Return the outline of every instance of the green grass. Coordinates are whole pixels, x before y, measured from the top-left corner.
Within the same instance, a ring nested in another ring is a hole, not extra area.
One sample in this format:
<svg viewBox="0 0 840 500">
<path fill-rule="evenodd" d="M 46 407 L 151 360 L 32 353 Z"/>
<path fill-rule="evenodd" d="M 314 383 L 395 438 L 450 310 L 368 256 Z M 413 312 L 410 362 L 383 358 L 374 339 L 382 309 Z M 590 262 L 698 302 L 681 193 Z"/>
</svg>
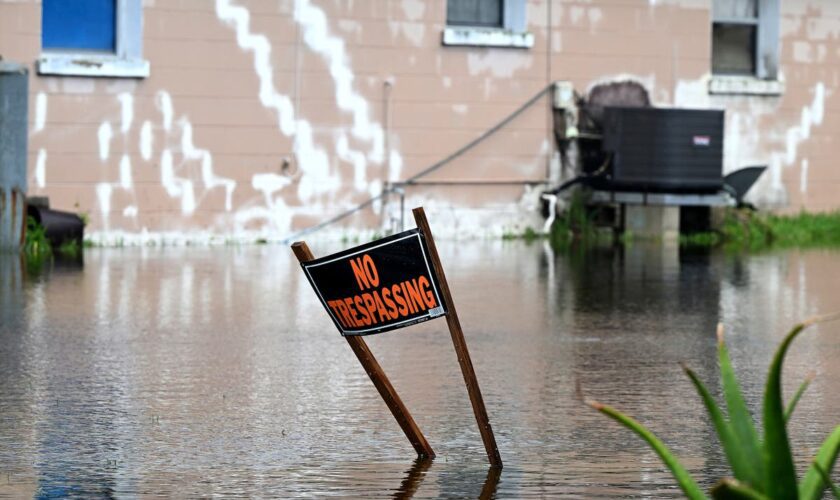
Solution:
<svg viewBox="0 0 840 500">
<path fill-rule="evenodd" d="M 522 240 L 529 244 L 535 241 L 535 240 L 542 239 L 544 236 L 529 226 L 527 226 L 522 233 L 508 232 L 503 233 L 502 238 L 504 240 Z"/>
<path fill-rule="evenodd" d="M 595 222 L 598 216 L 597 208 L 594 210 L 586 205 L 587 199 L 585 191 L 576 191 L 572 196 L 565 211 L 555 219 L 550 230 L 549 239 L 554 248 L 560 250 L 567 250 L 572 247 L 584 247 L 592 245 L 611 245 L 614 241 L 614 236 L 611 228 L 599 228 Z"/>
<path fill-rule="evenodd" d="M 840 313 L 808 320 L 795 326 L 780 344 L 771 363 L 766 382 L 762 410 L 763 434 L 756 428 L 737 381 L 723 336 L 723 326 L 718 326 L 718 357 L 726 414 L 694 371 L 684 365 L 684 370 L 700 396 L 717 434 L 719 441 L 733 476 L 720 479 L 710 492 L 712 498 L 819 500 L 827 489 L 840 500 L 838 488 L 830 481 L 830 474 L 840 453 L 840 425 L 836 426 L 823 443 L 803 477 L 798 480 L 786 427 L 800 398 L 810 383 L 812 375 L 805 380 L 786 407 L 783 403 L 781 375 L 784 358 L 790 345 L 807 327 L 816 323 L 840 319 Z M 708 498 L 670 449 L 642 424 L 614 408 L 591 400 L 589 405 L 625 426 L 647 442 L 669 469 L 685 496 L 692 499 Z"/>
<path fill-rule="evenodd" d="M 76 258 L 80 256 L 82 252 L 82 246 L 75 240 L 68 240 L 58 246 L 55 250 L 56 253 L 66 257 Z"/>
<path fill-rule="evenodd" d="M 812 213 L 802 212 L 792 215 L 782 215 L 756 212 L 745 210 L 728 209 L 724 216 L 723 223 L 718 231 L 681 236 L 681 244 L 692 246 L 720 246 L 737 250 L 762 250 L 772 248 L 795 248 L 836 247 L 840 246 L 840 211 L 825 213 Z"/>
<path fill-rule="evenodd" d="M 45 230 L 33 217 L 28 216 L 26 220 L 26 229 L 24 243 L 22 250 L 26 264 L 27 271 L 33 275 L 37 274 L 43 269 L 44 265 L 52 261 L 53 255 L 51 244 L 47 238 Z"/>
<path fill-rule="evenodd" d="M 31 257 L 52 255 L 52 249 L 49 241 L 46 236 L 46 231 L 33 217 L 28 216 L 26 220 L 26 230 L 23 251 L 26 256 Z"/>
</svg>

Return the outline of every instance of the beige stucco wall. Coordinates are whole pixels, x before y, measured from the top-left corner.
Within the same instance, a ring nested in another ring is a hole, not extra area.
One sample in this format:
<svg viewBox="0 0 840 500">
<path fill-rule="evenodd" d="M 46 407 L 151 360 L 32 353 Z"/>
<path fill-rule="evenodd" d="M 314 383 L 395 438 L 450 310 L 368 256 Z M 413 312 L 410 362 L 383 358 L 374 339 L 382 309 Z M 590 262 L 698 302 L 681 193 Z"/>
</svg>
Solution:
<svg viewBox="0 0 840 500">
<path fill-rule="evenodd" d="M 531 49 L 496 49 L 441 46 L 445 0 L 354 0 L 144 0 L 144 52 L 152 74 L 143 80 L 40 76 L 33 69 L 40 52 L 40 1 L 0 0 L 0 53 L 6 59 L 32 64 L 30 110 L 30 195 L 49 195 L 53 207 L 89 213 L 88 235 L 100 241 L 281 239 L 351 208 L 380 192 L 387 182 L 405 179 L 443 158 L 497 123 L 554 80 L 571 80 L 581 92 L 600 81 L 628 77 L 644 82 L 656 105 L 727 108 L 726 171 L 750 164 L 771 165 L 751 196 L 760 205 L 782 210 L 834 210 L 840 207 L 840 170 L 835 166 L 832 134 L 840 128 L 834 95 L 838 86 L 840 5 L 830 0 L 785 0 L 782 4 L 781 78 L 786 88 L 781 97 L 709 96 L 708 89 L 710 61 L 710 1 L 662 0 L 529 1 L 528 28 L 536 40 Z M 540 185 L 408 187 L 405 206 L 425 205 L 439 233 L 494 234 L 542 225 L 535 204 Z M 546 96 L 491 138 L 425 180 L 539 181 L 546 179 L 555 150 L 551 137 L 549 100 Z M 399 199 L 392 196 L 327 229 L 326 236 L 392 228 L 399 219 Z"/>
</svg>

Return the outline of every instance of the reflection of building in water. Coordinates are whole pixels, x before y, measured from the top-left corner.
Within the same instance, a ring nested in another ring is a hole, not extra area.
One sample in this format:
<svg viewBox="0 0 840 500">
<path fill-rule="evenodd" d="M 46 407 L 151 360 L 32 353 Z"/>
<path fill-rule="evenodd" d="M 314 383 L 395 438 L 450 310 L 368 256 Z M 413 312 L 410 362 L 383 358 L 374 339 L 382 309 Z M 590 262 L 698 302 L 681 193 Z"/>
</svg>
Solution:
<svg viewBox="0 0 840 500">
<path fill-rule="evenodd" d="M 555 187 L 562 172 L 550 114 L 555 95 L 541 91 L 557 80 L 568 80 L 580 94 L 608 82 L 637 81 L 656 107 L 726 109 L 724 171 L 752 164 L 770 165 L 752 194 L 755 202 L 781 209 L 831 210 L 838 206 L 832 137 L 840 130 L 840 119 L 829 111 L 837 100 L 840 20 L 833 0 L 796 0 L 581 2 L 526 0 L 394 0 L 384 3 L 314 0 L 210 0 L 171 7 L 165 2 L 1 0 L 0 54 L 30 69 L 29 193 L 50 196 L 54 207 L 89 213 L 88 235 L 113 244 L 127 242 L 279 238 L 355 207 L 402 181 L 408 207 L 423 204 L 444 233 L 498 234 L 539 226 L 538 195 L 547 183 Z M 397 191 L 355 214 L 335 233 L 389 229 L 401 218 Z M 521 110 L 515 118 L 439 171 L 410 183 L 405 183 Z"/>
<path fill-rule="evenodd" d="M 8 253 L 0 253 L 0 321 L 0 331 L 5 335 L 20 335 L 22 331 L 22 320 L 25 301 L 24 282 L 25 277 L 24 270 L 25 263 L 22 256 Z"/>
<path fill-rule="evenodd" d="M 671 482 L 669 474 L 662 469 L 661 461 L 637 436 L 583 404 L 582 398 L 593 399 L 620 409 L 648 426 L 676 451 L 690 469 L 712 477 L 725 471 L 725 461 L 708 443 L 716 441 L 713 430 L 706 425 L 702 405 L 679 363 L 685 361 L 707 381 L 716 381 L 715 329 L 719 316 L 720 278 L 718 258 L 707 251 L 694 251 L 667 244 L 636 242 L 622 246 L 595 248 L 572 248 L 558 257 L 557 264 L 568 278 L 560 293 L 573 295 L 571 300 L 558 299 L 558 307 L 569 308 L 568 321 L 564 326 L 575 340 L 569 344 L 571 371 L 580 387 L 576 417 L 568 430 L 573 439 L 585 440 L 589 448 L 597 450 L 605 457 L 603 464 L 591 468 L 599 483 L 618 486 L 627 481 L 656 485 Z M 680 422 L 679 430 L 672 423 Z"/>
<path fill-rule="evenodd" d="M 33 464 L 29 458 L 36 445 L 33 434 L 26 429 L 27 424 L 36 420 L 35 397 L 31 388 L 31 363 L 36 354 L 27 333 L 26 316 L 27 293 L 24 261 L 17 255 L 0 252 L 0 495 L 12 498 L 34 497 Z"/>
<path fill-rule="evenodd" d="M 86 250 L 84 273 L 54 271 L 44 279 L 28 279 L 17 263 L 0 259 L 0 339 L 0 465 L 31 490 L 63 484 L 81 491 L 133 494 L 148 491 L 173 496 L 267 496 L 284 498 L 335 490 L 395 489 L 417 475 L 408 465 L 414 453 L 368 378 L 323 311 L 289 249 L 272 246 L 222 248 Z M 840 309 L 836 287 L 837 253 L 816 251 L 744 256 L 636 246 L 622 250 L 547 253 L 542 245 L 490 241 L 439 246 L 499 447 L 507 464 L 499 485 L 499 496 L 589 496 L 646 492 L 658 498 L 674 485 L 659 461 L 636 436 L 584 405 L 574 389 L 577 380 L 584 396 L 617 406 L 651 426 L 703 478 L 719 477 L 724 468 L 701 403 L 677 363 L 685 360 L 716 391 L 714 323 L 721 318 L 726 324 L 734 363 L 752 408 L 759 408 L 767 362 L 789 324 L 809 314 Z M 471 498 L 479 494 L 486 476 L 485 455 L 444 320 L 371 338 L 370 345 L 439 456 L 415 496 L 454 494 Z M 809 330 L 792 346 L 784 376 L 787 396 L 812 367 L 819 374 L 789 426 L 802 464 L 835 422 L 840 404 L 836 323 Z M 0 471 L 0 495 L 9 490 Z"/>
</svg>

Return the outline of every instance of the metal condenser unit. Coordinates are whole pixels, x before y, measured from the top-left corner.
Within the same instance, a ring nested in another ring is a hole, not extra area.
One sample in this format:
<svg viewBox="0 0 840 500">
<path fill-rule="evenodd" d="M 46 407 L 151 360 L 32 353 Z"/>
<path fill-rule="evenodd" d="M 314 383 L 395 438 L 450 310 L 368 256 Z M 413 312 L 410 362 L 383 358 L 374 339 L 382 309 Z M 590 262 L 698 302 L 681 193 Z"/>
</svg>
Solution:
<svg viewBox="0 0 840 500">
<path fill-rule="evenodd" d="M 648 192 L 694 193 L 715 193 L 723 187 L 723 158 L 724 114 L 723 110 L 708 110 L 626 107 L 608 107 L 604 109 L 602 149 L 611 157 L 611 174 L 608 181 L 611 188 L 617 190 Z"/>
</svg>

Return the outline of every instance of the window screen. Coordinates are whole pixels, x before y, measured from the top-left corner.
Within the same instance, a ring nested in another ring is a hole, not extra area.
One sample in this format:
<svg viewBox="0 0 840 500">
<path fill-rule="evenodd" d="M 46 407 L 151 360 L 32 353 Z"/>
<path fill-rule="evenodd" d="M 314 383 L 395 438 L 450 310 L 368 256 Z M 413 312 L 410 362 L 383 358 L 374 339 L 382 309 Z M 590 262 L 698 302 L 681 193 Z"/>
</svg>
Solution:
<svg viewBox="0 0 840 500">
<path fill-rule="evenodd" d="M 755 60 L 756 25 L 716 24 L 713 27 L 713 39 L 712 52 L 713 74 L 753 75 L 756 71 Z"/>
<path fill-rule="evenodd" d="M 755 75 L 757 71 L 757 51 L 759 20 L 758 0 L 714 0 L 713 5 L 712 52 L 712 69 L 714 74 L 745 75 Z"/>
<path fill-rule="evenodd" d="M 447 0 L 447 24 L 452 25 L 482 26 L 495 27 L 503 27 L 503 0 Z"/>
<path fill-rule="evenodd" d="M 116 32 L 115 28 L 116 0 L 42 0 L 42 49 L 61 49 L 116 52 Z"/>
</svg>

